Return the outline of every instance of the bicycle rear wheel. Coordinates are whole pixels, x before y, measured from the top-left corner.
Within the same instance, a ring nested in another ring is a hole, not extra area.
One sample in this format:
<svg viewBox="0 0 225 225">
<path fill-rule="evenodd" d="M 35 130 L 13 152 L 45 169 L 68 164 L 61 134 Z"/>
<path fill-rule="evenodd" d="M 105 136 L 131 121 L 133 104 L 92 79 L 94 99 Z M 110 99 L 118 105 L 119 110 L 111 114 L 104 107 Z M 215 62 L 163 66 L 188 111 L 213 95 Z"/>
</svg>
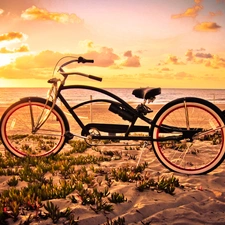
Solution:
<svg viewBox="0 0 225 225">
<path fill-rule="evenodd" d="M 165 105 L 156 115 L 153 122 L 152 128 L 153 148 L 158 159 L 163 165 L 173 171 L 188 174 L 204 174 L 213 170 L 219 166 L 224 159 L 225 149 L 224 142 L 225 138 L 224 127 L 224 118 L 221 111 L 213 104 L 203 99 L 188 97 L 190 98 L 183 98 L 177 99 Z M 193 132 L 192 138 L 185 136 L 185 131 L 189 132 L 189 131 Z M 177 137 L 182 137 L 182 140 L 173 140 Z M 164 141 L 156 141 L 156 139 L 160 139 L 164 138 Z M 163 125 L 166 129 L 162 129 Z"/>
<path fill-rule="evenodd" d="M 68 122 L 65 116 L 59 108 L 59 107 L 55 105 L 51 112 L 50 110 L 52 105 L 51 101 L 46 104 L 46 100 L 41 98 L 35 97 L 28 97 L 30 98 L 25 98 L 15 103 L 6 110 L 1 119 L 0 128 L 1 135 L 2 141 L 7 150 L 13 154 L 19 157 L 32 156 L 47 156 L 58 153 L 62 148 L 66 141 L 65 132 L 69 130 Z M 36 132 L 32 131 L 34 125 L 38 123 L 39 120 L 45 119 L 46 116 L 46 120 L 40 128 Z"/>
</svg>

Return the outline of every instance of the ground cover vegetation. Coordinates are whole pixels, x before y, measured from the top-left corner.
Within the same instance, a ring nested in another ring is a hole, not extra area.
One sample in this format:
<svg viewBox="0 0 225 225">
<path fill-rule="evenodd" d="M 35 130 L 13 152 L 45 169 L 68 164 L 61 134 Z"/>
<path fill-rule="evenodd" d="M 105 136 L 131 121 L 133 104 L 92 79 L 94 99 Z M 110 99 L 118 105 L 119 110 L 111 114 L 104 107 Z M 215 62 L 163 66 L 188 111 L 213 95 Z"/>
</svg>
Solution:
<svg viewBox="0 0 225 225">
<path fill-rule="evenodd" d="M 11 221 L 20 221 L 19 225 L 28 225 L 35 221 L 45 220 L 50 218 L 53 224 L 67 224 L 72 225 L 79 224 L 80 215 L 77 214 L 75 209 L 68 207 L 63 210 L 51 200 L 56 199 L 68 199 L 73 204 L 80 204 L 93 210 L 93 213 L 102 213 L 106 214 L 106 225 L 111 224 L 126 224 L 124 216 L 116 219 L 112 220 L 107 217 L 107 213 L 113 211 L 116 204 L 124 204 L 131 199 L 127 199 L 126 193 L 111 191 L 113 185 L 119 185 L 123 182 L 135 183 L 136 192 L 151 191 L 164 192 L 174 196 L 176 186 L 182 188 L 177 178 L 173 176 L 167 177 L 153 177 L 144 170 L 149 166 L 147 162 L 140 163 L 138 166 L 128 162 L 137 160 L 136 154 L 131 153 L 135 149 L 125 147 L 123 151 L 103 151 L 97 147 L 88 147 L 86 143 L 82 141 L 71 141 L 68 150 L 54 156 L 39 158 L 32 157 L 20 158 L 15 157 L 6 151 L 0 154 L 0 176 L 8 176 L 6 188 L 0 192 L 0 224 L 6 225 Z M 104 167 L 100 164 L 109 162 L 113 160 L 122 160 L 126 157 L 127 163 L 117 167 Z M 89 154 L 90 150 L 97 154 Z M 134 152 L 141 150 L 136 147 Z"/>
</svg>

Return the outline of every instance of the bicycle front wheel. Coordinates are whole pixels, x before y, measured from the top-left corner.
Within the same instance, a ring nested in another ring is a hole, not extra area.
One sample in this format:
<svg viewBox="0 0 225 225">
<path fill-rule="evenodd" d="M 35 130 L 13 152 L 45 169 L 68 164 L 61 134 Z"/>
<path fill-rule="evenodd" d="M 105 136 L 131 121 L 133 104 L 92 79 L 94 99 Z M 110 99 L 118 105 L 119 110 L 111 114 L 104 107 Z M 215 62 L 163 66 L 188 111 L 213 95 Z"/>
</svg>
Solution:
<svg viewBox="0 0 225 225">
<path fill-rule="evenodd" d="M 49 101 L 46 105 L 46 100 L 41 98 L 35 97 L 28 97 L 30 98 L 25 98 L 15 103 L 6 110 L 1 119 L 0 128 L 1 135 L 2 141 L 7 150 L 13 154 L 19 157 L 32 156 L 47 156 L 58 153 L 62 148 L 66 141 L 65 132 L 69 130 L 68 122 L 66 118 L 58 106 L 55 105 L 51 112 L 52 103 Z M 34 126 L 42 120 L 45 121 L 39 129 L 34 132 Z"/>
<path fill-rule="evenodd" d="M 154 119 L 152 128 L 153 148 L 158 159 L 163 165 L 173 171 L 188 174 L 204 174 L 213 170 L 219 166 L 223 160 L 225 152 L 224 139 L 225 141 L 224 124 L 224 119 L 221 111 L 213 104 L 203 99 L 188 97 L 190 98 L 183 98 L 177 99 L 165 105 L 156 115 Z"/>
</svg>

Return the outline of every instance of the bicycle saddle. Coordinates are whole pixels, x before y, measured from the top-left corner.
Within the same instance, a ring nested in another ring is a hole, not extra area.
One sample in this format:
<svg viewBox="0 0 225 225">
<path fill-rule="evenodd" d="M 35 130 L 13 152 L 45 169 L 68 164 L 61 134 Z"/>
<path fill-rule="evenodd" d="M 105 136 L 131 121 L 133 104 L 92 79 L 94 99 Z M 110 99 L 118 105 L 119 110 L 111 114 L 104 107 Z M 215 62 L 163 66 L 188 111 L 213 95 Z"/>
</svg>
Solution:
<svg viewBox="0 0 225 225">
<path fill-rule="evenodd" d="M 161 88 L 137 88 L 139 89 L 134 89 L 132 93 L 135 97 L 145 99 L 151 99 L 153 96 L 153 98 L 157 95 L 161 94 Z"/>
</svg>

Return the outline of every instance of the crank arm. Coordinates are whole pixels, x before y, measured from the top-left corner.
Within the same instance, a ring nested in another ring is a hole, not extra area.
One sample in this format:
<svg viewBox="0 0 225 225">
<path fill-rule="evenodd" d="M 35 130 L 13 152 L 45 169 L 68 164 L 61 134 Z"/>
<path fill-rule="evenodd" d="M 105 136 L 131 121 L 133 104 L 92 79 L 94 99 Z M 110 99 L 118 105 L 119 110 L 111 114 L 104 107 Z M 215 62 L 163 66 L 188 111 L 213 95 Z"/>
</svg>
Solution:
<svg viewBox="0 0 225 225">
<path fill-rule="evenodd" d="M 65 136 L 67 140 L 70 140 L 74 138 L 72 137 L 79 137 L 77 138 L 87 139 L 88 137 L 89 136 L 84 136 L 71 133 L 72 132 L 67 131 L 64 136 Z"/>
</svg>

